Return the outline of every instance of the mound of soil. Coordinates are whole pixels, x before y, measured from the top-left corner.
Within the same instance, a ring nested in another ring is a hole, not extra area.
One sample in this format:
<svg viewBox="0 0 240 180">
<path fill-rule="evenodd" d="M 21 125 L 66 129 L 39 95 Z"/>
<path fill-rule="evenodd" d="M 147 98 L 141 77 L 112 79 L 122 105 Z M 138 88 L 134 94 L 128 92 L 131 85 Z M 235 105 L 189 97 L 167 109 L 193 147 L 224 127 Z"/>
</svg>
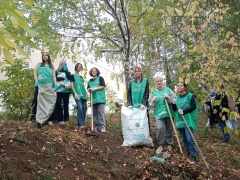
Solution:
<svg viewBox="0 0 240 180">
<path fill-rule="evenodd" d="M 117 117 L 116 120 L 112 119 L 108 124 L 108 129 L 106 133 L 97 132 L 98 137 L 84 135 L 91 129 L 89 127 L 79 130 L 73 125 L 62 127 L 57 124 L 50 126 L 43 126 L 40 130 L 34 124 L 30 125 L 25 122 L 11 123 L 0 123 L 0 179 L 92 179 L 182 179 L 222 179 L 227 178 L 230 174 L 224 174 L 220 168 L 212 169 L 212 171 L 208 171 L 205 165 L 200 159 L 194 163 L 188 159 L 186 154 L 181 155 L 176 143 L 172 150 L 165 150 L 161 156 L 167 161 L 163 163 L 154 162 L 150 159 L 157 154 L 155 154 L 156 147 L 152 148 L 144 147 L 122 147 L 123 138 L 122 136 L 121 123 Z M 238 179 L 237 175 L 232 175 L 231 179 Z M 154 138 L 154 145 L 156 143 Z"/>
</svg>

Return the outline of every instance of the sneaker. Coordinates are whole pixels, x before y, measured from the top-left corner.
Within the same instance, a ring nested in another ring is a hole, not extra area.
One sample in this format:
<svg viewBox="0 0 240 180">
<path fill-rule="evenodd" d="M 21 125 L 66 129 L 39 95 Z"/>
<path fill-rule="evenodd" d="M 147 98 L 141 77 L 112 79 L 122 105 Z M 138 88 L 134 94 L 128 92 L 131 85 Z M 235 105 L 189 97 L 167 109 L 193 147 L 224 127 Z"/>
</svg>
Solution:
<svg viewBox="0 0 240 180">
<path fill-rule="evenodd" d="M 221 142 L 224 143 L 229 143 L 229 141 L 230 139 L 225 140 L 227 139 L 222 139 Z"/>
<path fill-rule="evenodd" d="M 103 129 L 99 132 L 104 133 L 107 131 L 104 129 Z"/>
<path fill-rule="evenodd" d="M 196 163 L 196 157 L 190 156 L 189 159 L 189 163 L 192 164 Z"/>
<path fill-rule="evenodd" d="M 31 118 L 30 116 L 27 123 L 34 123 L 36 121 L 35 116 L 32 115 Z"/>
<path fill-rule="evenodd" d="M 60 121 L 59 124 L 61 125 L 65 125 L 66 124 L 65 121 Z"/>
<path fill-rule="evenodd" d="M 162 146 L 159 146 L 156 151 L 156 154 L 160 154 L 162 152 L 163 148 Z"/>
<path fill-rule="evenodd" d="M 48 125 L 52 126 L 53 125 L 52 121 L 48 121 Z"/>
<path fill-rule="evenodd" d="M 37 123 L 37 128 L 42 128 L 43 124 L 39 123 Z"/>
</svg>

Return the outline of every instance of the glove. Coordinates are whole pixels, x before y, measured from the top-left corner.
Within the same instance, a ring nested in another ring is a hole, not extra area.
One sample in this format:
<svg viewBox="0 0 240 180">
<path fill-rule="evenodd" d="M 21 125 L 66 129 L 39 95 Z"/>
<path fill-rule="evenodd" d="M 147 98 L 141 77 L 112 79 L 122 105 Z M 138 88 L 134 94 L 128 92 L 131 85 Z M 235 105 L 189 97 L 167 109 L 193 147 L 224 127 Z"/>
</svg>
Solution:
<svg viewBox="0 0 240 180">
<path fill-rule="evenodd" d="M 35 87 L 38 87 L 39 83 L 40 82 L 35 82 Z"/>
<path fill-rule="evenodd" d="M 63 79 L 67 82 L 69 82 L 69 80 L 67 78 Z"/>
<path fill-rule="evenodd" d="M 156 102 L 157 98 L 157 96 L 154 96 L 152 100 L 152 102 Z"/>
<path fill-rule="evenodd" d="M 58 87 L 59 86 L 55 84 L 54 87 L 54 91 L 57 91 Z"/>
<path fill-rule="evenodd" d="M 57 77 L 66 78 L 66 74 L 64 73 L 62 73 L 57 76 Z"/>
<path fill-rule="evenodd" d="M 62 67 L 64 71 L 67 71 L 68 69 L 66 64 L 62 64 Z"/>
<path fill-rule="evenodd" d="M 80 98 L 78 94 L 75 94 L 75 98 L 76 100 L 80 100 Z"/>
<path fill-rule="evenodd" d="M 163 94 L 163 97 L 167 100 L 171 99 L 170 98 L 167 94 Z"/>
<path fill-rule="evenodd" d="M 156 104 L 157 96 L 154 96 L 152 99 L 151 103 L 150 101 L 150 106 L 153 108 L 155 108 Z"/>
<path fill-rule="evenodd" d="M 130 109 L 132 109 L 133 108 L 131 104 L 130 106 L 127 107 Z"/>
<path fill-rule="evenodd" d="M 146 107 L 146 106 L 142 104 L 140 107 L 140 110 L 144 110 Z"/>
<path fill-rule="evenodd" d="M 183 111 L 184 110 L 180 109 L 178 111 L 179 114 L 183 115 Z"/>
<path fill-rule="evenodd" d="M 95 88 L 90 88 L 87 90 L 91 93 L 95 91 L 97 89 Z"/>
</svg>

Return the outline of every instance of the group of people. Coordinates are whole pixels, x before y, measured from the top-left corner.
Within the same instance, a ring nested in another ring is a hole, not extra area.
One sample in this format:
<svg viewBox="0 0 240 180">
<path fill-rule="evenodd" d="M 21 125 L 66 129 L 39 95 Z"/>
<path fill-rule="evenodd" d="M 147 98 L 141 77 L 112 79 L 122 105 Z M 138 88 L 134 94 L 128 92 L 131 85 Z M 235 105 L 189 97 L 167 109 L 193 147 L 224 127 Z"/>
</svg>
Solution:
<svg viewBox="0 0 240 180">
<path fill-rule="evenodd" d="M 30 121 L 36 120 L 38 127 L 42 127 L 43 124 L 47 123 L 52 126 L 53 120 L 57 120 L 61 124 L 66 124 L 69 118 L 69 112 L 68 107 L 70 94 L 72 93 L 77 105 L 77 123 L 79 128 L 85 127 L 85 119 L 87 111 L 87 90 L 91 95 L 91 103 L 93 112 L 93 118 L 95 125 L 95 129 L 100 132 L 106 132 L 106 127 L 104 111 L 104 106 L 106 102 L 105 87 L 104 77 L 100 76 L 100 71 L 95 67 L 90 70 L 89 74 L 92 78 L 87 82 L 87 86 L 85 89 L 85 81 L 81 74 L 84 66 L 80 63 L 75 64 L 75 73 L 71 74 L 68 69 L 65 59 L 61 61 L 57 70 L 55 72 L 49 53 L 44 52 L 42 55 L 42 62 L 37 64 L 34 70 L 35 88 L 32 110 L 32 115 Z M 159 76 L 155 78 L 155 83 L 156 87 L 149 93 L 149 83 L 147 78 L 143 77 L 142 70 L 140 67 L 134 67 L 134 77 L 130 83 L 127 94 L 128 108 L 138 108 L 141 110 L 147 109 L 149 127 L 150 129 L 149 112 L 149 108 L 154 110 L 154 117 L 156 124 L 156 134 L 158 146 L 156 153 L 159 154 L 163 151 L 165 143 L 168 150 L 172 148 L 173 144 L 173 126 L 176 126 L 185 145 L 187 152 L 192 159 L 196 161 L 196 145 L 192 136 L 196 129 L 198 114 L 198 109 L 195 96 L 187 90 L 187 85 L 183 82 L 179 82 L 177 86 L 178 97 L 169 87 L 164 85 L 164 81 L 163 77 Z M 225 122 L 223 118 L 227 118 L 227 113 L 221 110 L 229 105 L 227 105 L 226 95 L 223 90 L 223 86 L 221 86 L 220 91 L 214 95 L 214 100 L 221 101 L 212 108 L 212 115 L 215 109 L 216 118 L 224 136 L 223 142 L 228 142 L 230 138 L 228 133 L 224 132 Z M 170 118 L 174 118 L 175 125 L 172 123 Z"/>
<path fill-rule="evenodd" d="M 190 132 L 189 133 L 188 127 L 194 134 L 196 127 L 198 116 L 198 109 L 195 97 L 193 94 L 187 91 L 187 87 L 185 83 L 181 82 L 178 83 L 177 88 L 179 95 L 176 97 L 175 93 L 168 87 L 164 85 L 164 81 L 163 77 L 159 76 L 155 78 L 156 88 L 149 93 L 149 84 L 147 78 L 143 78 L 142 69 L 139 67 L 134 67 L 134 77 L 131 81 L 127 92 L 128 108 L 138 108 L 143 110 L 148 107 L 154 109 L 154 117 L 156 124 L 156 134 L 158 146 L 156 153 L 159 154 L 163 151 L 165 142 L 167 149 L 171 149 L 173 144 L 173 125 L 170 120 L 171 117 L 174 117 L 176 124 L 176 129 L 178 129 L 181 137 L 185 145 L 187 152 L 192 160 L 196 160 L 196 146 Z M 149 125 L 150 125 L 149 117 L 148 119 Z"/>
<path fill-rule="evenodd" d="M 94 121 L 96 130 L 100 132 L 106 132 L 106 127 L 104 111 L 104 104 L 106 103 L 105 88 L 105 83 L 104 78 L 100 75 L 100 71 L 95 67 L 90 70 L 88 74 L 92 77 L 87 83 L 87 87 L 85 88 L 85 81 L 81 74 L 84 66 L 80 63 L 75 64 L 75 73 L 71 74 L 67 66 L 66 60 L 62 60 L 59 64 L 59 68 L 55 71 L 54 67 L 51 60 L 49 53 L 45 52 L 42 55 L 42 62 L 37 64 L 34 70 L 35 87 L 34 98 L 32 106 L 32 110 L 31 115 L 29 122 L 36 121 L 39 128 L 41 128 L 44 124 L 53 125 L 53 120 L 56 120 L 60 124 L 64 125 L 68 122 L 69 118 L 69 97 L 71 93 L 72 93 L 77 105 L 77 124 L 79 129 L 84 128 L 85 126 L 85 121 L 87 110 L 87 94 L 86 88 L 90 92 L 92 100 L 90 99 L 93 111 L 93 121 Z"/>
<path fill-rule="evenodd" d="M 236 112 L 240 113 L 239 108 L 238 110 L 239 104 L 239 102 L 235 103 L 235 101 L 233 97 L 232 96 L 228 96 L 224 88 L 224 85 L 220 84 L 219 87 L 214 87 L 214 91 L 211 94 L 207 99 L 205 103 L 207 106 L 207 112 L 209 120 L 209 125 L 212 129 L 216 124 L 220 128 L 223 135 L 223 138 L 220 140 L 225 143 L 228 143 L 230 139 L 230 135 L 229 134 L 225 129 L 227 126 L 226 122 L 229 120 L 233 130 L 237 129 L 237 120 L 235 116 L 234 117 L 234 112 Z"/>
</svg>

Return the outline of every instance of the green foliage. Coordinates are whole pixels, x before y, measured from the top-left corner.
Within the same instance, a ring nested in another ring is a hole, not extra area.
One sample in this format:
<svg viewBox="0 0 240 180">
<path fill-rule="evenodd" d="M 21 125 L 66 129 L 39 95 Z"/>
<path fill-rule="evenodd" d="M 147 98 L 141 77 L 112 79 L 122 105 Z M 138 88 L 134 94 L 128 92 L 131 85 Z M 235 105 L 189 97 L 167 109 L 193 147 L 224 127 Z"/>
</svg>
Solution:
<svg viewBox="0 0 240 180">
<path fill-rule="evenodd" d="M 11 118 L 15 118 L 13 119 L 27 117 L 29 114 L 31 105 L 33 98 L 34 85 L 33 70 L 31 69 L 27 69 L 23 68 L 23 64 L 22 60 L 16 60 L 14 64 L 10 65 L 10 63 L 1 70 L 6 73 L 7 80 L 5 80 L 1 81 L 0 86 L 0 93 L 1 91 L 0 97 L 2 100 L 3 105 L 6 111 L 4 113 L 5 116 Z"/>
</svg>

